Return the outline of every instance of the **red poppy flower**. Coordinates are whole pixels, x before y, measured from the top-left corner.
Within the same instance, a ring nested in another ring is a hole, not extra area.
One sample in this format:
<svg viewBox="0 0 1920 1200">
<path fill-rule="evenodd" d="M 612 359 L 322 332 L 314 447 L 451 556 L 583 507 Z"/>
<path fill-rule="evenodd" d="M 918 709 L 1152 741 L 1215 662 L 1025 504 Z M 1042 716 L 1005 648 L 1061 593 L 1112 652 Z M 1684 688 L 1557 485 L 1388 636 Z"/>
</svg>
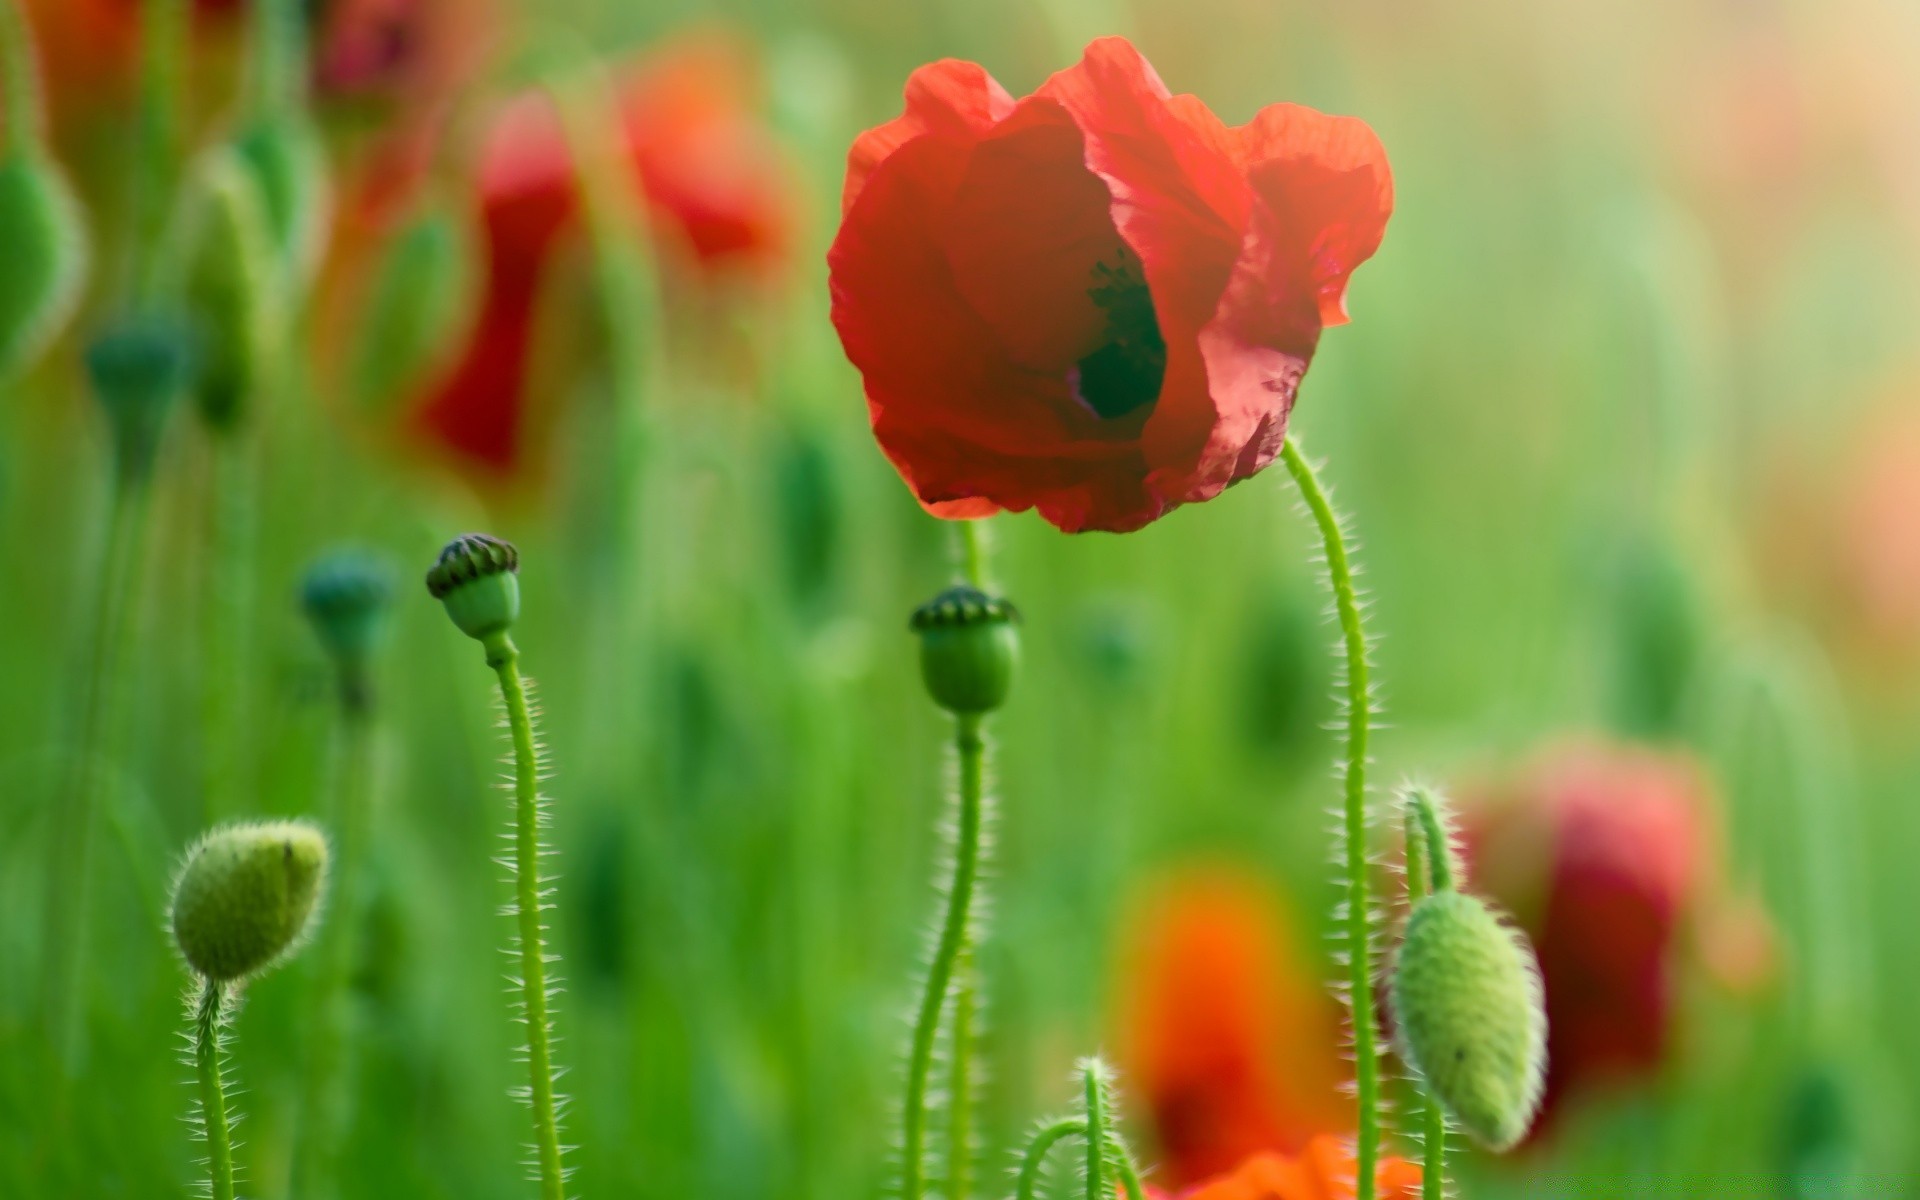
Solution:
<svg viewBox="0 0 1920 1200">
<path fill-rule="evenodd" d="M 1464 834 L 1476 882 L 1513 912 L 1536 946 L 1543 978 L 1549 1031 L 1547 1080 L 1537 1137 L 1568 1101 L 1606 1085 L 1647 1077 L 1661 1067 L 1672 1041 L 1679 975 L 1690 924 L 1711 923 L 1709 968 L 1729 982 L 1746 983 L 1764 971 L 1768 944 L 1764 925 L 1751 910 L 1720 904 L 1713 798 L 1703 773 L 1691 759 L 1649 750 L 1578 746 L 1554 752 L 1492 803 L 1469 807 Z"/>
<path fill-rule="evenodd" d="M 670 259 L 705 273 L 771 271 L 785 259 L 792 222 L 788 168 L 767 128 L 752 111 L 748 56 L 736 44 L 701 36 L 646 60 L 619 83 L 623 153 L 648 204 L 656 238 Z M 485 139 L 478 176 L 487 273 L 481 303 L 463 352 L 417 412 L 418 425 L 465 463 L 499 476 L 521 465 L 527 432 L 526 379 L 535 307 L 555 247 L 577 221 L 579 185 L 560 118 L 545 93 L 530 93 L 506 105 Z"/>
<path fill-rule="evenodd" d="M 1032 508 L 1065 531 L 1138 529 L 1180 504 L 1204 500 L 1265 467 L 1279 451 L 1295 395 L 1324 326 L 1343 323 L 1347 278 L 1378 247 L 1391 207 L 1391 178 L 1382 147 L 1366 124 L 1293 105 L 1270 105 L 1245 126 L 1227 127 L 1193 96 L 1174 96 L 1125 39 L 1094 41 L 1081 60 L 1017 103 L 977 64 L 946 60 L 918 69 L 907 83 L 905 115 L 860 135 L 850 152 L 841 228 L 829 255 L 833 318 L 850 361 L 861 371 L 876 439 L 923 504 L 937 516 L 960 518 Z"/>
<path fill-rule="evenodd" d="M 1179 1194 L 1179 1200 L 1354 1200 L 1355 1159 L 1348 1139 L 1326 1135 L 1314 1139 L 1297 1155 L 1262 1154 L 1251 1157 L 1232 1171 Z M 1376 1195 L 1383 1200 L 1413 1200 L 1420 1195 L 1422 1172 L 1416 1165 L 1390 1157 L 1380 1161 L 1376 1177 Z M 1167 1195 L 1149 1189 L 1157 1198 Z"/>
<path fill-rule="evenodd" d="M 1338 1050 L 1342 1034 L 1340 1015 L 1313 961 L 1290 931 L 1268 890 L 1228 868 L 1214 867 L 1175 879 L 1156 890 L 1133 925 L 1136 931 L 1126 956 L 1120 1056 L 1129 1096 L 1139 1103 L 1154 1145 L 1158 1179 L 1176 1190 L 1228 1172 L 1250 1157 L 1263 1152 L 1299 1153 L 1318 1135 L 1352 1129 L 1354 1108 L 1339 1089 L 1349 1070 Z"/>
</svg>

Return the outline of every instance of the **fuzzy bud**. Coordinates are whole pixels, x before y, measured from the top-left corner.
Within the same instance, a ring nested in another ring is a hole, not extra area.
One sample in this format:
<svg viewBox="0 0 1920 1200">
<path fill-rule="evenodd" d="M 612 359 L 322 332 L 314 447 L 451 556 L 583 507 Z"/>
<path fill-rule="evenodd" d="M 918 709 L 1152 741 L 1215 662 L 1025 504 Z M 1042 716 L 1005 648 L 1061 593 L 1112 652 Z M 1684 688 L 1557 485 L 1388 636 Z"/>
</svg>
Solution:
<svg viewBox="0 0 1920 1200">
<path fill-rule="evenodd" d="M 96 337 L 86 350 L 86 366 L 96 394 L 110 421 L 117 469 L 125 480 L 143 480 L 150 474 L 171 409 L 192 372 L 191 338 L 180 324 L 157 316 L 122 320 Z"/>
<path fill-rule="evenodd" d="M 194 972 L 216 983 L 240 981 L 269 969 L 295 949 L 310 926 L 325 886 L 329 855 L 326 839 L 316 827 L 300 820 L 224 826 L 211 832 L 192 848 L 174 886 L 171 907 L 172 935 L 180 952 Z"/>
<path fill-rule="evenodd" d="M 1453 891 L 1440 891 L 1415 906 L 1392 972 L 1391 995 L 1402 1057 L 1422 1078 L 1451 1118 L 1471 1136 L 1497 1151 L 1513 1147 L 1529 1130 L 1541 1099 L 1546 1059 L 1546 1024 L 1540 975 L 1531 947 L 1476 897 Z"/>
<path fill-rule="evenodd" d="M 471 638 L 484 639 L 508 629 L 519 615 L 520 597 L 517 576 L 520 555 L 512 544 L 486 534 L 463 534 L 448 544 L 426 576 L 429 594 L 442 601 L 455 624 Z"/>
<path fill-rule="evenodd" d="M 1018 657 L 1017 610 L 1006 600 L 990 596 L 970 586 L 956 585 L 941 593 L 915 611 L 909 625 L 920 638 L 922 677 L 931 696 L 941 707 L 957 715 L 979 715 L 998 709 L 1007 697 Z"/>
<path fill-rule="evenodd" d="M 355 708 L 365 704 L 367 663 L 384 630 L 386 610 L 392 593 L 391 572 L 374 556 L 355 549 L 334 550 L 312 564 L 303 579 L 300 592 L 301 605 L 324 648 L 339 667 L 346 701 Z"/>
<path fill-rule="evenodd" d="M 7 248 L 0 260 L 0 378 L 29 364 L 46 346 L 77 306 L 85 279 L 90 248 L 78 201 L 57 167 L 43 155 L 17 151 L 0 163 L 0 244 Z"/>
<path fill-rule="evenodd" d="M 279 274 L 262 191 L 240 154 L 229 149 L 212 152 L 199 170 L 187 234 L 186 295 L 204 350 L 195 382 L 195 395 L 202 418 L 215 430 L 230 431 L 245 418 L 247 407 L 258 391 L 280 318 Z"/>
</svg>

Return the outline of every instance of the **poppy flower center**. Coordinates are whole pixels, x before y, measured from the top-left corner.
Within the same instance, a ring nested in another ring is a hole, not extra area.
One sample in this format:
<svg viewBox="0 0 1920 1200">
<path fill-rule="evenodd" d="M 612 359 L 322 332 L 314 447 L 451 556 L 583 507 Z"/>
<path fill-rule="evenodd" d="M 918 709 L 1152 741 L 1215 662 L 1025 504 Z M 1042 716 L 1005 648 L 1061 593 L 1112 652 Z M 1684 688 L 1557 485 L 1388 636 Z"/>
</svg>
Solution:
<svg viewBox="0 0 1920 1200">
<path fill-rule="evenodd" d="M 1153 403 L 1159 395 L 1166 367 L 1167 351 L 1139 257 L 1123 243 L 1114 254 L 1094 265 L 1087 296 L 1106 316 L 1103 344 L 1079 360 L 1068 376 L 1077 397 L 1103 419 L 1119 418 Z"/>
</svg>

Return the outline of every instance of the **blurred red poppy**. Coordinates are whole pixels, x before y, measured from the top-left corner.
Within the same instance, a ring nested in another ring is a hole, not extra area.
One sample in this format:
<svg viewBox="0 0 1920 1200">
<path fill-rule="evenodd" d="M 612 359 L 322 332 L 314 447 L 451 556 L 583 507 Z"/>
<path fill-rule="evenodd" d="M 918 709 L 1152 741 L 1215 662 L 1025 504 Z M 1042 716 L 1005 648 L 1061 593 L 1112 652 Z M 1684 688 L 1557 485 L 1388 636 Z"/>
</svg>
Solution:
<svg viewBox="0 0 1920 1200">
<path fill-rule="evenodd" d="M 1578 744 L 1551 753 L 1516 781 L 1465 809 L 1464 838 L 1475 884 L 1507 906 L 1535 943 L 1544 981 L 1549 1034 L 1546 1093 L 1534 1136 L 1540 1137 L 1569 1102 L 1607 1086 L 1649 1077 L 1661 1067 L 1672 1043 L 1680 972 L 1690 926 L 1710 921 L 1707 967 L 1732 984 L 1748 984 L 1765 971 L 1770 946 L 1764 924 L 1751 908 L 1722 904 L 1713 794 L 1703 771 L 1691 758 L 1647 749 Z"/>
<path fill-rule="evenodd" d="M 1113 37 L 1091 43 L 1081 61 L 1017 103 L 977 64 L 947 60 L 918 69 L 907 83 L 905 115 L 860 135 L 850 153 L 841 228 L 829 255 L 833 318 L 848 356 L 863 375 L 873 429 L 882 448 L 929 512 L 954 519 L 1032 508 L 1064 531 L 1137 529 L 1183 503 L 1205 500 L 1263 468 L 1279 453 L 1293 401 L 1324 326 L 1343 323 L 1347 278 L 1379 246 L 1391 207 L 1391 177 L 1382 146 L 1365 123 L 1283 103 L 1263 109 L 1244 127 L 1227 127 L 1193 96 L 1174 96 L 1128 41 Z"/>
<path fill-rule="evenodd" d="M 793 221 L 793 183 L 772 134 L 755 111 L 751 58 L 737 43 L 704 35 L 681 42 L 646 59 L 619 79 L 622 151 L 647 202 L 655 241 L 666 263 L 707 275 L 773 272 L 786 261 Z M 476 171 L 487 272 L 482 297 L 463 352 L 417 410 L 417 425 L 464 463 L 498 477 L 514 472 L 523 460 L 527 431 L 526 378 L 535 306 L 555 248 L 575 223 L 579 208 L 578 178 L 559 116 L 545 93 L 528 93 L 506 104 L 487 132 Z"/>
<path fill-rule="evenodd" d="M 1181 1200 L 1353 1200 L 1355 1163 L 1349 1140 L 1325 1134 L 1314 1139 L 1297 1155 L 1262 1154 L 1253 1156 L 1227 1174 L 1175 1195 Z M 1376 1195 L 1383 1200 L 1412 1200 L 1419 1196 L 1423 1174 L 1417 1165 L 1388 1157 L 1381 1162 L 1376 1177 Z M 1156 1198 L 1169 1195 L 1148 1189 Z"/>
<path fill-rule="evenodd" d="M 1158 1180 L 1176 1191 L 1227 1173 L 1258 1153 L 1300 1153 L 1318 1136 L 1352 1129 L 1354 1108 L 1339 1088 L 1349 1069 L 1341 1054 L 1341 1016 L 1312 959 L 1291 932 L 1270 891 L 1232 869 L 1214 866 L 1173 879 L 1155 889 L 1131 926 L 1135 932 L 1123 958 L 1124 981 L 1120 1057 L 1129 1096 L 1139 1104 L 1153 1141 Z"/>
</svg>

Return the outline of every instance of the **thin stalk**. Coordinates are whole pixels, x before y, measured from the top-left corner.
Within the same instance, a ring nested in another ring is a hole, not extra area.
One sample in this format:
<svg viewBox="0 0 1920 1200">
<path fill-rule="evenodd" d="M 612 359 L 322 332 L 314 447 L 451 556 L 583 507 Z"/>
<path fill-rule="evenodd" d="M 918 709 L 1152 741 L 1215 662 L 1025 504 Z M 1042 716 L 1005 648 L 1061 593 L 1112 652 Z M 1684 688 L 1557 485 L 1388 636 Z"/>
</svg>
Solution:
<svg viewBox="0 0 1920 1200">
<path fill-rule="evenodd" d="M 1452 890 L 1451 870 L 1445 838 L 1429 795 L 1416 789 L 1409 796 L 1405 813 L 1406 871 L 1409 908 L 1416 906 L 1433 891 Z M 1445 1182 L 1447 1121 L 1441 1104 L 1422 1080 L 1423 1128 L 1422 1200 L 1445 1200 Z"/>
<path fill-rule="evenodd" d="M 1348 902 L 1346 942 L 1348 998 L 1354 1050 L 1357 1106 L 1355 1200 L 1374 1200 L 1380 1137 L 1377 1035 L 1373 1015 L 1371 900 L 1368 875 L 1366 777 L 1371 711 L 1367 641 L 1347 543 L 1340 520 L 1312 465 L 1302 455 L 1294 438 L 1283 443 L 1282 458 L 1299 489 L 1323 540 L 1326 566 L 1344 640 L 1346 728 L 1343 825 L 1345 846 L 1344 873 Z"/>
<path fill-rule="evenodd" d="M 903 1176 L 901 1193 L 905 1200 L 920 1200 L 924 1186 L 924 1141 L 927 1102 L 926 1095 L 938 1028 L 958 960 L 968 940 L 982 841 L 984 744 L 978 716 L 962 715 L 955 717 L 955 743 L 959 772 L 959 817 L 953 869 L 948 892 L 948 905 L 938 946 L 928 972 L 911 1043 L 903 1118 Z"/>
<path fill-rule="evenodd" d="M 1040 1130 L 1030 1142 L 1018 1172 L 1016 1186 L 1016 1200 L 1034 1200 L 1039 1177 L 1047 1156 L 1054 1146 L 1067 1137 L 1086 1134 L 1088 1123 L 1084 1118 L 1064 1118 Z"/>
<path fill-rule="evenodd" d="M 39 148 L 44 126 L 44 118 L 37 61 L 30 28 L 20 7 L 22 0 L 0 0 L 0 76 L 0 102 L 5 104 L 4 143 L 0 143 L 0 149 L 12 154 L 26 153 Z"/>
<path fill-rule="evenodd" d="M 976 1006 L 978 997 L 972 938 L 968 937 L 955 968 L 952 1016 L 949 1037 L 950 1062 L 949 1097 L 949 1200 L 965 1200 L 970 1193 L 973 1158 L 972 1102 L 974 1089 L 973 1066 Z"/>
<path fill-rule="evenodd" d="M 241 691 L 249 674 L 246 658 L 251 608 L 253 533 L 253 478 L 244 431 L 234 431 L 211 439 L 212 468 L 208 515 L 209 566 L 202 608 L 204 652 L 202 686 L 203 824 L 210 826 L 232 814 L 235 789 L 242 774 L 242 754 L 250 742 L 243 730 L 250 710 Z"/>
<path fill-rule="evenodd" d="M 49 1046 L 61 1061 L 63 1080 L 75 1064 L 85 996 L 88 878 L 93 827 L 107 767 L 119 754 L 130 614 L 134 609 L 149 525 L 150 491 L 145 483 L 115 474 L 95 617 L 83 680 L 79 733 L 62 800 L 54 809 L 52 869 L 48 873 L 43 944 L 43 1019 Z"/>
<path fill-rule="evenodd" d="M 127 239 L 130 274 L 137 301 L 144 305 L 156 302 L 170 285 L 166 229 L 184 128 L 181 94 L 181 65 L 189 59 L 188 29 L 191 15 L 188 0 L 143 0 L 141 11 L 141 61 L 136 122 L 133 127 L 134 148 L 126 163 L 132 180 L 128 193 L 132 207 L 133 235 Z"/>
<path fill-rule="evenodd" d="M 297 109 L 302 100 L 301 66 L 306 56 L 303 20 L 297 0 L 256 0 L 253 16 L 251 78 L 251 104 L 257 114 L 267 116 Z"/>
<path fill-rule="evenodd" d="M 1086 1111 L 1086 1144 L 1085 1193 L 1087 1200 L 1107 1200 L 1108 1120 L 1105 1088 L 1099 1064 L 1089 1060 L 1084 1071 L 1084 1100 Z"/>
<path fill-rule="evenodd" d="M 964 577 L 969 584 L 976 588 L 984 589 L 986 585 L 986 536 L 983 528 L 984 520 L 963 520 L 956 522 L 959 533 L 960 559 Z"/>
<path fill-rule="evenodd" d="M 199 1086 L 202 1124 L 208 1147 L 209 1185 L 211 1200 L 234 1200 L 235 1192 L 231 1144 L 224 1080 L 222 1026 L 225 985 L 209 980 L 203 983 L 195 1015 L 194 1056 Z"/>
<path fill-rule="evenodd" d="M 295 1194 L 311 1200 L 339 1194 L 338 1165 L 345 1134 L 345 1094 L 352 1071 L 353 1041 L 348 1035 L 352 973 L 357 947 L 361 885 L 370 866 L 365 860 L 371 822 L 373 791 L 373 719 L 365 699 L 364 680 L 343 679 L 336 755 L 334 823 L 338 832 L 331 904 L 334 914 L 314 990 L 316 1019 L 307 1075 L 306 1132 L 299 1165 L 301 1185 Z"/>
<path fill-rule="evenodd" d="M 515 910 L 519 943 L 523 1015 L 528 1035 L 527 1058 L 530 1080 L 528 1098 L 533 1120 L 536 1160 L 542 1200 L 564 1200 L 564 1173 L 561 1162 L 550 1033 L 549 997 L 547 988 L 540 869 L 540 801 L 538 793 L 538 757 L 524 682 L 518 668 L 518 649 L 503 630 L 483 639 L 489 664 L 496 671 L 509 723 L 515 758 Z"/>
</svg>

